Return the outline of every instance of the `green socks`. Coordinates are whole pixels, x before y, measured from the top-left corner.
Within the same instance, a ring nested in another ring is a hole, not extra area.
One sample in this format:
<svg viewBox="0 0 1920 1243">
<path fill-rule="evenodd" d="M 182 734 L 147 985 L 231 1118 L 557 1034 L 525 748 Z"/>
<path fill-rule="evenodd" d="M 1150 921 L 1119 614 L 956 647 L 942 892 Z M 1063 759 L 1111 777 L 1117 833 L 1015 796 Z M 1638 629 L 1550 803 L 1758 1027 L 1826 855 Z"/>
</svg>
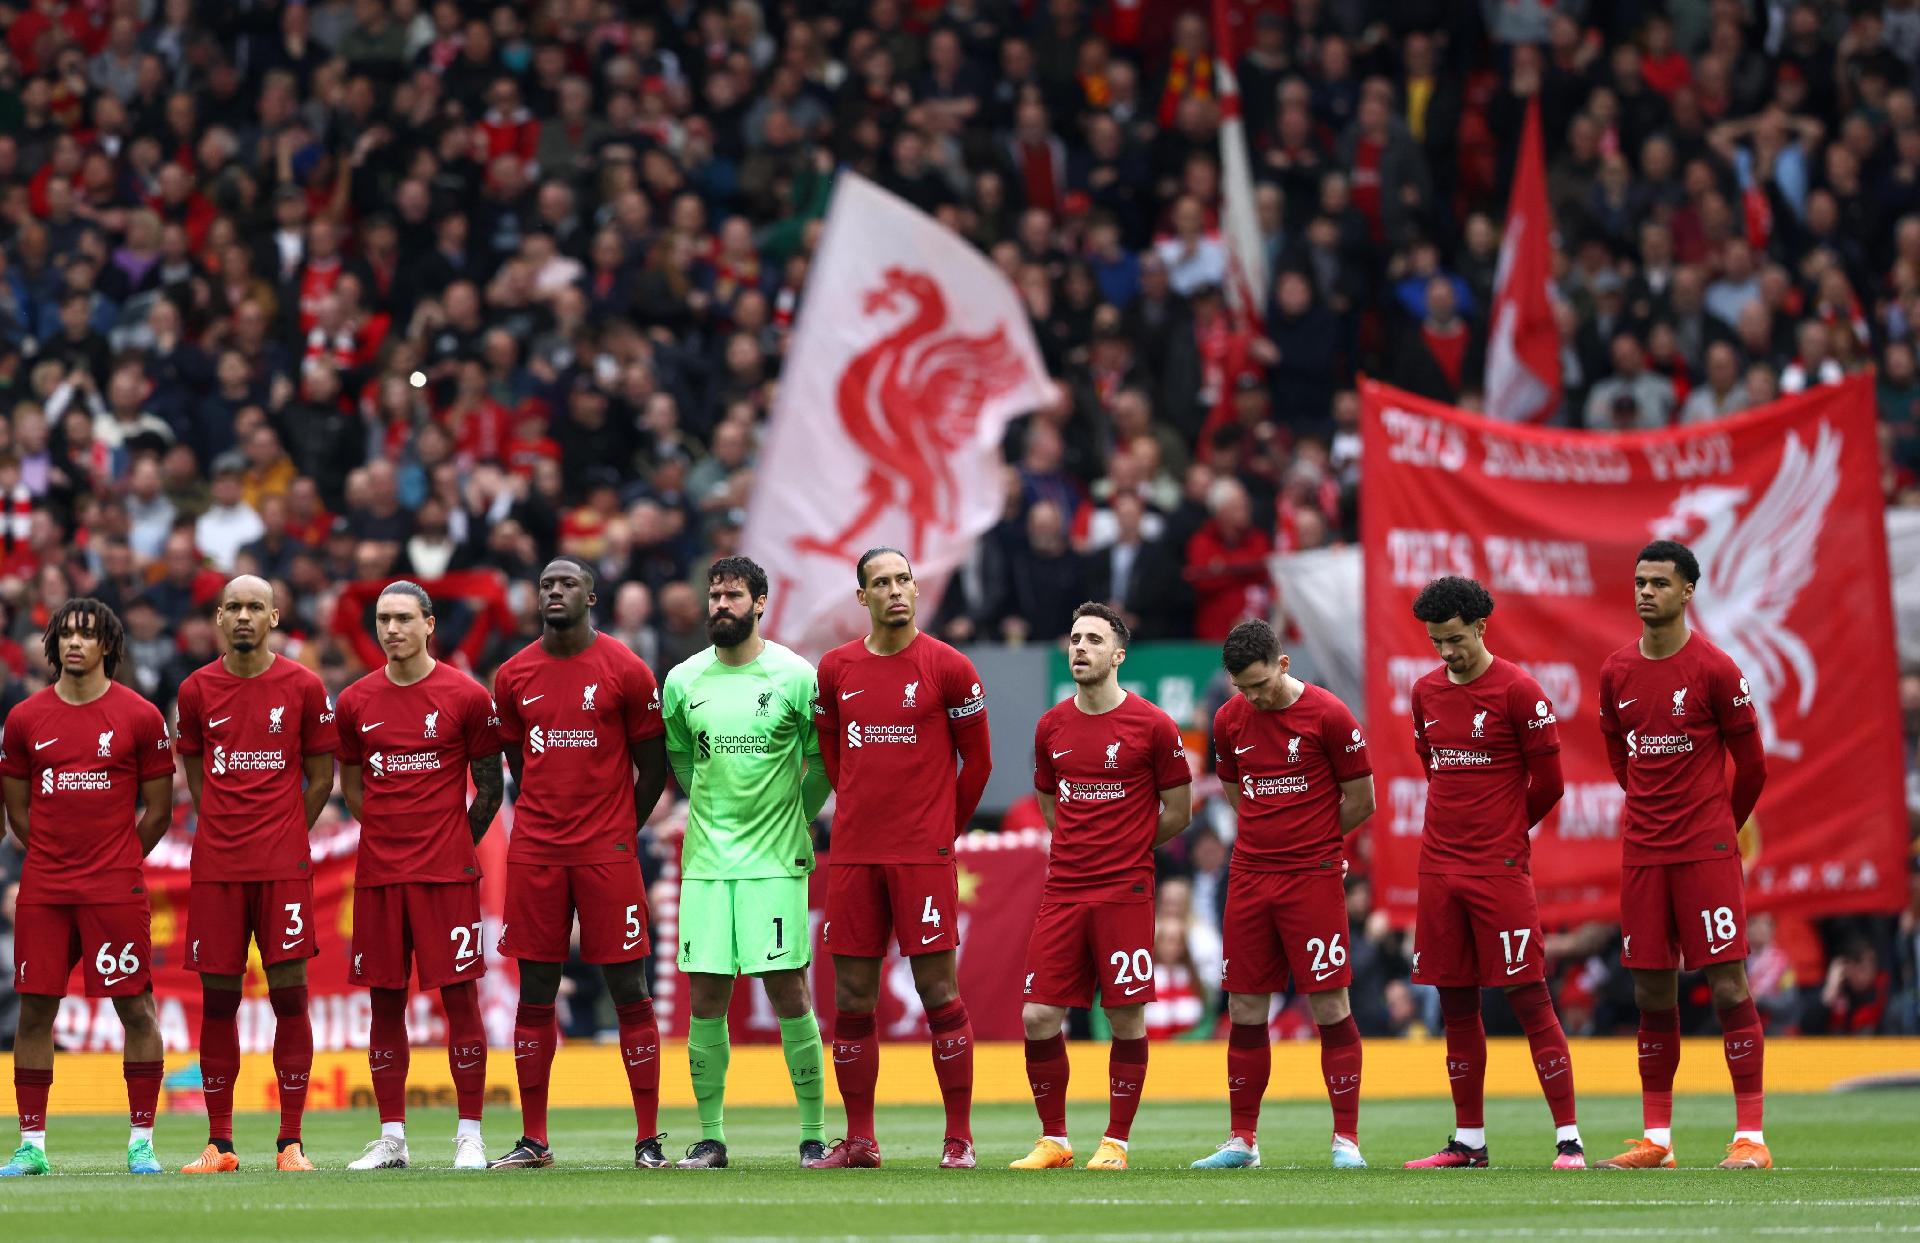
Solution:
<svg viewBox="0 0 1920 1243">
<path fill-rule="evenodd" d="M 688 1050 L 691 1078 L 703 1138 L 724 1143 L 724 1102 L 726 1078 L 730 1059 L 730 1045 L 726 1018 L 706 1019 L 692 1017 L 689 1024 Z M 817 1029 L 814 1037 L 815 1067 L 820 1062 Z M 788 1059 L 791 1066 L 793 1056 L 790 1045 Z M 816 1104 L 816 1115 L 822 1112 L 821 1105 Z M 824 1091 L 816 1082 L 815 1093 Z M 783 1038 L 786 1024 L 782 1022 Z"/>
<path fill-rule="evenodd" d="M 799 1111 L 802 1142 L 825 1139 L 825 1089 L 823 1069 L 824 1053 L 819 1027 L 815 1016 L 810 1012 L 799 1017 L 780 1020 L 781 1040 Z"/>
</svg>

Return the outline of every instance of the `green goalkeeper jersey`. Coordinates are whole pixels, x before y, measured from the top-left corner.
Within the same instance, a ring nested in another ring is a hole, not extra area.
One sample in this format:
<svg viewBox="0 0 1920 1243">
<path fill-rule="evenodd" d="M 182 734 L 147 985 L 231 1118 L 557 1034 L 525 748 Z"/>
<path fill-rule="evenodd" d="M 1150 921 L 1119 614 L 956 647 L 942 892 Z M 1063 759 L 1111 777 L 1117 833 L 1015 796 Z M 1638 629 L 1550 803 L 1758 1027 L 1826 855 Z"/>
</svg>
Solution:
<svg viewBox="0 0 1920 1243">
<path fill-rule="evenodd" d="M 691 800 L 680 870 L 685 878 L 734 880 L 808 875 L 815 865 L 810 826 L 829 790 L 812 717 L 817 675 L 812 665 L 789 649 L 768 641 L 757 659 L 741 667 L 723 664 L 711 646 L 670 670 L 661 693 L 668 754 L 675 776 Z"/>
</svg>

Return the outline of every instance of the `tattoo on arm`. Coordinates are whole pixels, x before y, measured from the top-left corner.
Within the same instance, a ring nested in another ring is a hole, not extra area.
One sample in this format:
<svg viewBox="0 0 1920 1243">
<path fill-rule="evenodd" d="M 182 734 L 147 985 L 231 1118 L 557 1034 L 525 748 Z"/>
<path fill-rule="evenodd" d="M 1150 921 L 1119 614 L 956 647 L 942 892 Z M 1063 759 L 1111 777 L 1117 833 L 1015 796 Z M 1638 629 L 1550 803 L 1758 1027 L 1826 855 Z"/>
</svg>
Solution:
<svg viewBox="0 0 1920 1243">
<path fill-rule="evenodd" d="M 475 844 L 484 837 L 503 801 L 503 775 L 500 756 L 495 755 L 473 759 L 470 769 L 475 786 L 475 797 L 468 810 L 469 829 Z"/>
</svg>

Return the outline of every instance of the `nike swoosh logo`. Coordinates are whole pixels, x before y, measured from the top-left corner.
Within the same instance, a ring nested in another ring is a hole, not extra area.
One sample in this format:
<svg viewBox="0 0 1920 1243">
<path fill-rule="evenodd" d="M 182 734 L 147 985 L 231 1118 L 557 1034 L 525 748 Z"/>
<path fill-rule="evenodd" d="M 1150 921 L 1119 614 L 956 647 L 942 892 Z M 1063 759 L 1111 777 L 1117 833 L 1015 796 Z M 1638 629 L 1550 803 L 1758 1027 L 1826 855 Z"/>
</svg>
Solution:
<svg viewBox="0 0 1920 1243">
<path fill-rule="evenodd" d="M 1565 1067 L 1549 1074 L 1542 1076 L 1542 1082 L 1566 1073 Z"/>
<path fill-rule="evenodd" d="M 521 700 L 520 706 L 524 707 L 536 702 L 545 697 L 544 693 L 529 698 L 525 698 Z"/>
<path fill-rule="evenodd" d="M 940 939 L 943 934 L 935 934 L 931 936 L 923 936 L 921 940 L 920 944 L 924 946 L 932 943 Z"/>
<path fill-rule="evenodd" d="M 1505 975 L 1510 976 L 1526 969 L 1529 964 L 1523 963 L 1514 966 L 1510 966 L 1505 969 Z"/>
<path fill-rule="evenodd" d="M 1717 954 L 1722 952 L 1729 948 L 1733 942 L 1730 941 L 1718 947 L 1709 944 L 1709 954 Z"/>
<path fill-rule="evenodd" d="M 1423 729 L 1430 729 L 1433 724 L 1440 723 L 1438 719 L 1432 720 L 1424 721 L 1423 725 Z"/>
<path fill-rule="evenodd" d="M 1056 760 L 1067 754 L 1071 753 L 1073 749 L 1068 749 L 1063 751 L 1051 752 L 1051 757 Z"/>
<path fill-rule="evenodd" d="M 968 1050 L 961 1050 L 953 1053 L 937 1055 L 939 1061 L 943 1061 L 952 1060 L 965 1054 Z"/>
<path fill-rule="evenodd" d="M 1357 1088 L 1340 1089 L 1331 1091 L 1330 1095 L 1336 1096 L 1351 1093 L 1357 1091 Z"/>
<path fill-rule="evenodd" d="M 864 688 L 850 692 L 842 692 L 839 697 L 843 702 L 852 698 L 864 692 Z"/>
<path fill-rule="evenodd" d="M 1727 1055 L 1727 1060 L 1740 1060 L 1751 1055 L 1751 1051 L 1741 1053 Z"/>
<path fill-rule="evenodd" d="M 130 974 L 117 977 L 103 977 L 103 986 L 110 987 L 131 978 Z"/>
<path fill-rule="evenodd" d="M 1234 747 L 1234 754 L 1237 756 L 1243 754 L 1256 748 L 1257 744 L 1244 747 Z"/>
<path fill-rule="evenodd" d="M 1123 996 L 1132 996 L 1144 991 L 1147 986 L 1141 985 L 1125 990 Z"/>
<path fill-rule="evenodd" d="M 1337 972 L 1338 968 L 1332 968 L 1327 970 L 1315 973 L 1315 982 L 1324 980 Z"/>
<path fill-rule="evenodd" d="M 282 946 L 282 951 L 295 949 L 304 942 L 304 938 L 298 938 L 292 941 L 283 941 Z"/>
<path fill-rule="evenodd" d="M 1659 1051 L 1653 1052 L 1643 1052 L 1639 1054 L 1639 1058 L 1644 1059 L 1651 1057 L 1659 1056 Z"/>
<path fill-rule="evenodd" d="M 785 956 L 791 952 L 790 950 L 783 950 L 777 953 L 770 953 L 766 955 L 768 962 Z"/>
<path fill-rule="evenodd" d="M 538 1051 L 525 1053 L 515 1053 L 515 1060 L 524 1060 L 528 1058 L 538 1056 Z"/>
<path fill-rule="evenodd" d="M 384 724 L 384 721 L 360 726 L 360 732 L 365 733 L 370 731 Z"/>
<path fill-rule="evenodd" d="M 696 703 L 689 704 L 688 711 L 696 710 L 704 705 L 708 701 L 703 700 Z"/>
<path fill-rule="evenodd" d="M 455 1064 L 455 1069 L 470 1069 L 478 1067 L 481 1063 L 478 1061 L 462 1062 Z"/>
<path fill-rule="evenodd" d="M 843 1058 L 835 1057 L 835 1064 L 850 1064 L 859 1060 L 859 1058 Z"/>
<path fill-rule="evenodd" d="M 1633 703 L 1637 702 L 1637 696 L 1635 699 L 1631 699 L 1624 701 L 1620 701 L 1616 704 L 1618 709 L 1623 709 L 1629 706 Z"/>
<path fill-rule="evenodd" d="M 208 728 L 214 728 L 222 724 L 231 719 L 231 714 L 227 717 L 220 718 L 216 720 L 209 720 L 208 724 Z"/>
<path fill-rule="evenodd" d="M 628 951 L 634 949 L 640 944 L 640 940 L 636 940 L 624 943 L 622 947 L 622 951 Z"/>
<path fill-rule="evenodd" d="M 36 743 L 33 749 L 37 752 L 59 741 L 59 738 L 44 742 Z"/>
<path fill-rule="evenodd" d="M 1449 1081 L 1459 1081 L 1467 1077 L 1463 1075 L 1449 1075 Z"/>
<path fill-rule="evenodd" d="M 476 958 L 472 958 L 463 963 L 457 964 L 455 968 L 456 973 L 466 970 L 478 964 L 480 959 Z"/>
</svg>

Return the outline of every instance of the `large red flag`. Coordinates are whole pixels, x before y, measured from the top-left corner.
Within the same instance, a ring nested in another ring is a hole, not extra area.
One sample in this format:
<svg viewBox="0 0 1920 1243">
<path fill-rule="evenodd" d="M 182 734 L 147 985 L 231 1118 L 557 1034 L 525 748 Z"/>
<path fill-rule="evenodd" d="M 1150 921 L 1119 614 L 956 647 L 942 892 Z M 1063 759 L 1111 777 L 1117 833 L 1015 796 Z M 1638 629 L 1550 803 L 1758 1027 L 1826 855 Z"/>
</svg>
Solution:
<svg viewBox="0 0 1920 1243">
<path fill-rule="evenodd" d="M 1547 195 L 1538 97 L 1529 102 L 1510 197 L 1506 225 L 1498 262 L 1487 359 L 1484 406 L 1488 416 L 1515 422 L 1538 422 L 1552 415 L 1561 400 L 1560 340 L 1549 289 L 1552 273 L 1552 222 Z"/>
<path fill-rule="evenodd" d="M 1546 921 L 1616 919 L 1623 795 L 1611 772 L 1598 722 L 1598 670 L 1608 654 L 1638 638 L 1631 577 L 1636 552 L 1654 537 L 1677 538 L 1695 550 L 1703 571 L 1687 621 L 1738 663 L 1758 704 L 1770 775 L 1757 811 L 1740 836 L 1752 907 L 1816 914 L 1895 910 L 1905 901 L 1908 833 L 1894 641 L 1872 378 L 1862 375 L 1708 425 L 1622 435 L 1510 426 L 1370 383 L 1363 385 L 1366 700 L 1381 812 L 1369 825 L 1378 897 L 1397 920 L 1412 918 L 1426 785 L 1407 716 L 1409 687 L 1438 663 L 1410 607 L 1421 586 L 1444 573 L 1478 577 L 1495 597 L 1488 646 L 1526 668 L 1542 685 L 1560 722 L 1566 797 L 1537 831 L 1532 870 Z"/>
<path fill-rule="evenodd" d="M 1240 326 L 1259 328 L 1263 326 L 1268 277 L 1265 250 L 1258 221 L 1240 98 L 1233 66 L 1236 50 L 1226 0 L 1214 0 L 1213 19 L 1220 118 L 1219 134 L 1222 176 L 1221 239 L 1226 252 L 1226 300 Z"/>
</svg>

